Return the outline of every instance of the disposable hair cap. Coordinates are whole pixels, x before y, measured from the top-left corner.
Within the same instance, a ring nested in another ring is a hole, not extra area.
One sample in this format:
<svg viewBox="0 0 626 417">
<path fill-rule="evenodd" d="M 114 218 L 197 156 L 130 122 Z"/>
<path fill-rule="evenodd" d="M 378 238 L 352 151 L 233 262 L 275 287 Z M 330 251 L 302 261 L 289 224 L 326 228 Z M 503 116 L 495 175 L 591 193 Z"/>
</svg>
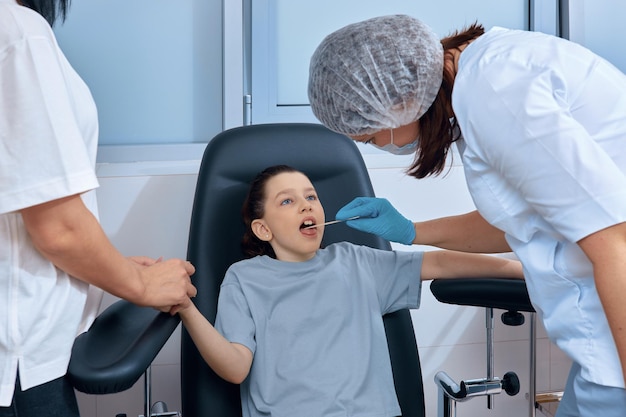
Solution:
<svg viewBox="0 0 626 417">
<path fill-rule="evenodd" d="M 329 129 L 349 136 L 359 136 L 406 125 L 419 119 L 433 103 L 441 85 L 443 72 L 443 48 L 437 35 L 426 25 L 417 19 L 404 15 L 392 15 L 373 18 L 346 26 L 328 35 L 317 48 L 311 59 L 309 71 L 308 96 L 314 115 Z"/>
</svg>

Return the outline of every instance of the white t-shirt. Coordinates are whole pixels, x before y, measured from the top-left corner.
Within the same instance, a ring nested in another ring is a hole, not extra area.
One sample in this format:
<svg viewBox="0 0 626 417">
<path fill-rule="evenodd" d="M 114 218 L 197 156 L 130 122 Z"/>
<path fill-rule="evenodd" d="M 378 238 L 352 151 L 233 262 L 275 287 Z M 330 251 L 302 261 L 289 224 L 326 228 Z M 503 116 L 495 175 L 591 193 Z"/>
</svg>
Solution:
<svg viewBox="0 0 626 417">
<path fill-rule="evenodd" d="M 102 292 L 58 270 L 35 249 L 25 228 L 19 210 L 42 203 L 95 189 L 98 185 L 95 170 L 98 129 L 96 108 L 89 90 L 67 61 L 57 44 L 50 26 L 39 14 L 10 0 L 0 0 L 0 319 L 0 406 L 9 406 L 13 394 L 18 365 L 22 389 L 27 389 L 65 375 L 74 338 L 89 325 L 97 313 Z M 94 191 L 82 195 L 86 205 L 95 215 L 97 210 Z"/>
<path fill-rule="evenodd" d="M 577 44 L 545 34 L 494 28 L 468 46 L 461 56 L 452 98 L 454 111 L 464 138 L 459 144 L 469 189 L 477 208 L 486 220 L 505 232 L 507 240 L 524 265 L 530 298 L 543 320 L 550 339 L 582 367 L 582 376 L 589 381 L 607 386 L 624 387 L 620 363 L 611 333 L 595 287 L 592 266 L 576 242 L 601 229 L 626 221 L 626 76 L 609 63 Z"/>
</svg>

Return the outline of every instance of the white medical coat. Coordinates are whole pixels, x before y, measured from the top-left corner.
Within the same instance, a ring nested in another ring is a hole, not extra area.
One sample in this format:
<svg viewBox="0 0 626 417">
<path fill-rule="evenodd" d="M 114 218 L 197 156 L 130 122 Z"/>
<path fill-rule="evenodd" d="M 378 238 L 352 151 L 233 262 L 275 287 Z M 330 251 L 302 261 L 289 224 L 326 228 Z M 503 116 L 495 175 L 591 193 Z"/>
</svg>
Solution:
<svg viewBox="0 0 626 417">
<path fill-rule="evenodd" d="M 539 33 L 494 28 L 468 46 L 461 55 L 452 98 L 453 108 L 464 138 L 459 144 L 469 189 L 478 210 L 487 221 L 505 232 L 508 243 L 523 263 L 530 297 L 552 341 L 582 366 L 582 376 L 593 383 L 624 388 L 622 372 L 614 342 L 594 284 L 592 266 L 576 242 L 599 230 L 626 221 L 626 76 L 609 63 L 577 44 Z"/>
<path fill-rule="evenodd" d="M 38 13 L 16 4 L 15 0 L 0 0 L 0 181 L 0 407 L 10 406 L 18 364 L 21 386 L 25 390 L 60 377 L 66 373 L 74 337 L 90 324 L 97 312 L 101 296 L 100 291 L 58 269 L 35 249 L 23 223 L 20 209 L 91 190 L 98 186 L 95 170 L 98 129 L 96 108 L 89 90 L 67 61 L 57 45 L 51 28 Z M 93 191 L 82 195 L 86 205 L 95 215 L 97 208 Z"/>
</svg>

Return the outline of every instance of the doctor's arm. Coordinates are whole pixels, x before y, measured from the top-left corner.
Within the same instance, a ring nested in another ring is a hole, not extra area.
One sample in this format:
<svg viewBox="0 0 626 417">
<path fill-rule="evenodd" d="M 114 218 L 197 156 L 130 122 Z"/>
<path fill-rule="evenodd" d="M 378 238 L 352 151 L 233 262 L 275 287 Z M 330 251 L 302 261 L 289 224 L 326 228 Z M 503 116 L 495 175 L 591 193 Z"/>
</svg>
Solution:
<svg viewBox="0 0 626 417">
<path fill-rule="evenodd" d="M 407 245 L 414 244 L 433 246 L 440 248 L 466 252 L 485 253 L 502 253 L 511 251 L 502 231 L 492 226 L 476 211 L 461 215 L 446 217 L 414 223 L 407 219 L 394 208 L 389 201 L 383 198 L 363 197 L 358 197 L 338 211 L 335 219 L 344 220 L 357 216 L 357 220 L 348 220 L 347 225 L 358 230 L 377 235 L 387 240 Z"/>
<path fill-rule="evenodd" d="M 415 237 L 412 243 L 431 246 L 458 251 L 480 253 L 500 253 L 511 252 L 511 249 L 505 239 L 503 232 L 490 224 L 475 210 L 465 214 L 440 218 L 421 222 L 414 222 Z"/>
<path fill-rule="evenodd" d="M 20 210 L 26 228 L 35 246 L 41 254 L 53 263 L 56 267 L 81 280 L 94 285 L 112 294 L 142 306 L 156 307 L 163 311 L 167 311 L 173 306 L 190 302 L 189 297 L 195 296 L 196 290 L 189 277 L 194 271 L 194 267 L 187 261 L 175 259 L 152 263 L 146 258 L 129 259 L 122 255 L 110 242 L 97 220 L 84 204 L 80 195 L 74 195 Z"/>
<path fill-rule="evenodd" d="M 626 381 L 626 304 L 623 299 L 626 294 L 626 222 L 599 231 L 581 239 L 578 243 L 593 265 L 595 284 L 617 347 L 617 351 L 621 362 L 623 375 Z"/>
<path fill-rule="evenodd" d="M 189 307 L 179 311 L 179 314 L 186 328 L 206 363 L 212 368 L 214 372 L 227 381 L 232 383 L 239 384 L 243 382 L 247 376 L 251 367 L 253 356 L 251 351 L 242 344 L 232 343 L 223 337 L 199 311 L 192 303 Z"/>
</svg>

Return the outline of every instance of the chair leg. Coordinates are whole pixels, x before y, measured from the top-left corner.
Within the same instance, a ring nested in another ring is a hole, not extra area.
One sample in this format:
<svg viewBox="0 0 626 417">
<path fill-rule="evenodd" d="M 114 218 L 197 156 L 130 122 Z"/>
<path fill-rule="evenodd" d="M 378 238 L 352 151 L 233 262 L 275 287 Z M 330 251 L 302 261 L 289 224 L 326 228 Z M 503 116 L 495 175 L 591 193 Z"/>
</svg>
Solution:
<svg viewBox="0 0 626 417">
<path fill-rule="evenodd" d="M 151 409 L 150 411 L 151 405 L 151 366 L 148 366 L 144 374 L 144 417 L 151 417 Z"/>
<path fill-rule="evenodd" d="M 486 335 L 487 339 L 486 344 L 487 356 L 486 360 L 487 366 L 487 379 L 491 381 L 494 377 L 494 337 L 493 333 L 494 327 L 494 319 L 493 308 L 485 308 L 486 316 Z M 490 411 L 493 407 L 493 395 L 487 395 L 487 407 Z"/>
<path fill-rule="evenodd" d="M 550 404 L 557 403 L 561 400 L 564 391 L 550 391 L 538 393 L 536 387 L 536 351 L 537 347 L 536 336 L 536 312 L 530 312 L 530 366 L 529 391 L 528 395 L 529 405 L 529 417 L 537 417 L 537 410 L 544 416 L 551 416 L 552 412 L 548 409 Z"/>
<path fill-rule="evenodd" d="M 529 417 L 536 417 L 536 410 L 537 406 L 536 399 L 537 396 L 536 383 L 536 312 L 530 312 L 530 321 L 529 326 L 530 330 L 529 339 L 530 348 L 529 359 L 530 364 L 529 375 Z"/>
<path fill-rule="evenodd" d="M 162 401 L 158 401 L 151 405 L 152 400 L 151 399 L 152 394 L 151 389 L 151 365 L 146 370 L 144 374 L 144 414 L 138 417 L 167 417 L 171 416 L 176 417 L 181 417 L 181 413 L 177 411 L 168 411 L 166 403 Z"/>
<path fill-rule="evenodd" d="M 151 409 L 151 413 L 150 417 L 181 417 L 181 414 L 177 411 L 168 411 L 166 403 L 162 402 L 163 401 L 158 401 L 152 405 Z"/>
<path fill-rule="evenodd" d="M 440 387 L 440 392 L 438 396 L 438 417 L 452 417 L 456 415 L 456 402 L 446 395 Z"/>
<path fill-rule="evenodd" d="M 514 372 L 507 372 L 502 379 L 494 377 L 493 331 L 494 327 L 493 308 L 487 306 L 486 314 L 487 378 L 464 380 L 458 384 L 444 372 L 438 372 L 435 376 L 435 382 L 439 389 L 439 417 L 451 417 L 456 406 L 456 402 L 461 402 L 477 396 L 487 396 L 487 405 L 488 409 L 493 409 L 493 396 L 504 391 L 510 396 L 517 395 L 520 388 L 519 379 Z M 523 323 L 523 317 L 516 318 L 521 314 L 516 313 L 513 322 L 517 325 Z"/>
</svg>

